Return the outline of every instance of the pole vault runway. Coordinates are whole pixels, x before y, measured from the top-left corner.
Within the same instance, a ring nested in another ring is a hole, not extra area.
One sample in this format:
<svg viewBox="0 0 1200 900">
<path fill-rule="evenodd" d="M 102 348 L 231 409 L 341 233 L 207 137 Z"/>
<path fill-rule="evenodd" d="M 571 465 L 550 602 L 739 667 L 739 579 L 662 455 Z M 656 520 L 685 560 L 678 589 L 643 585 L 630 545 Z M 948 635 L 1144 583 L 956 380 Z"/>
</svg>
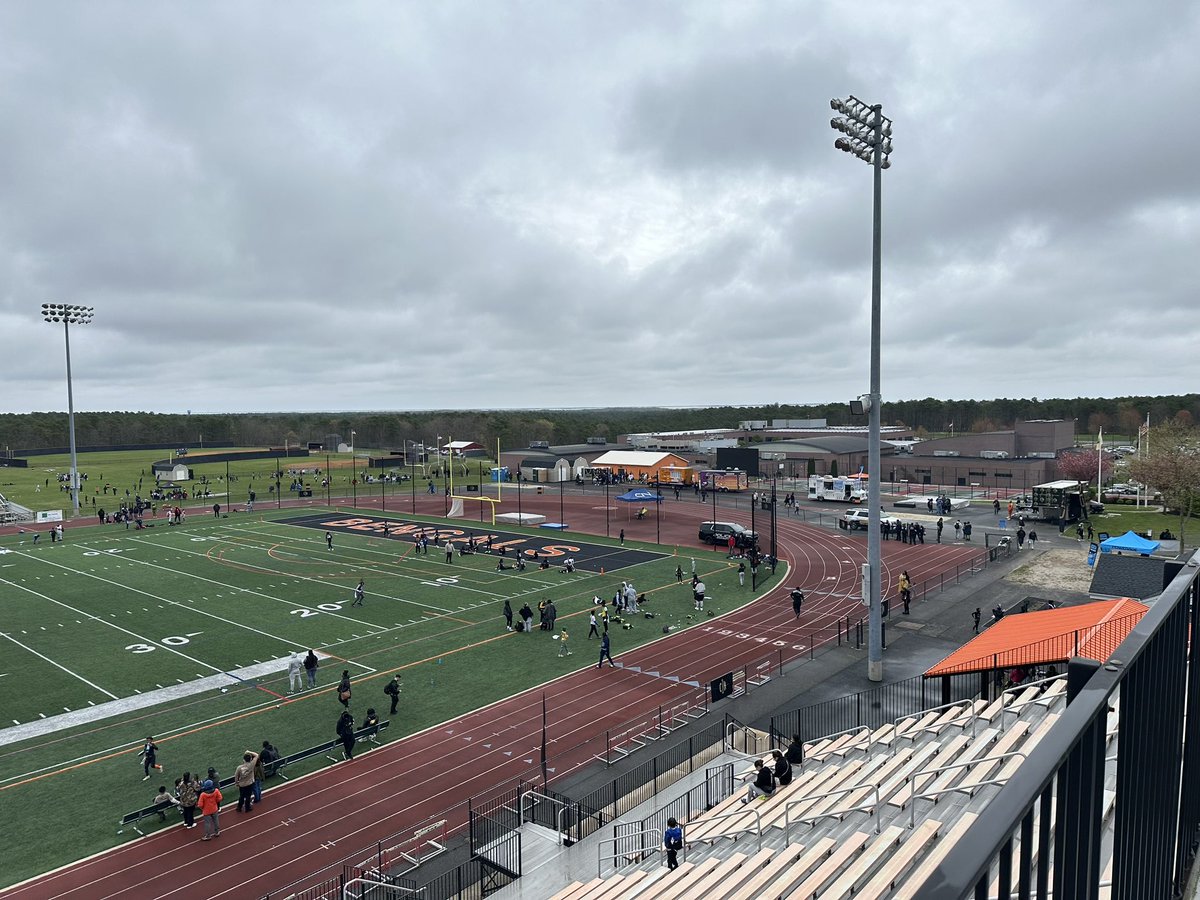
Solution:
<svg viewBox="0 0 1200 900">
<path fill-rule="evenodd" d="M 615 658 L 624 668 L 588 668 L 311 775 L 270 789 L 253 813 L 239 814 L 226 802 L 218 839 L 202 844 L 195 829 L 169 828 L 0 893 L 4 900 L 43 898 L 148 900 L 152 898 L 254 900 L 325 866 L 372 855 L 377 843 L 451 809 L 449 829 L 461 828 L 466 822 L 465 799 L 501 790 L 522 775 L 531 778 L 539 771 L 543 692 L 547 699 L 551 783 L 594 762 L 597 736 L 705 690 L 709 679 L 779 654 L 776 641 L 785 643 L 789 659 L 815 635 L 835 639 L 834 623 L 863 611 L 857 597 L 866 539 L 814 527 L 780 516 L 778 522 L 778 556 L 792 567 L 788 579 L 746 606 Z M 884 584 L 887 594 L 905 568 L 915 585 L 980 557 L 982 547 L 884 542 Z M 681 559 L 724 558 L 697 543 L 697 523 L 712 517 L 710 506 L 684 501 L 665 503 L 660 534 L 665 547 L 679 546 Z M 563 498 L 573 533 L 605 534 L 604 500 L 590 494 Z M 609 510 L 612 531 L 625 527 L 627 540 L 655 542 L 654 519 L 630 522 Z M 559 497 L 522 497 L 522 508 L 558 517 Z M 417 498 L 416 513 L 441 515 L 442 497 Z M 797 585 L 807 594 L 801 617 L 795 618 L 788 594 Z M 412 512 L 412 506 L 393 501 L 390 513 Z M 740 510 L 730 517 L 748 519 Z"/>
</svg>

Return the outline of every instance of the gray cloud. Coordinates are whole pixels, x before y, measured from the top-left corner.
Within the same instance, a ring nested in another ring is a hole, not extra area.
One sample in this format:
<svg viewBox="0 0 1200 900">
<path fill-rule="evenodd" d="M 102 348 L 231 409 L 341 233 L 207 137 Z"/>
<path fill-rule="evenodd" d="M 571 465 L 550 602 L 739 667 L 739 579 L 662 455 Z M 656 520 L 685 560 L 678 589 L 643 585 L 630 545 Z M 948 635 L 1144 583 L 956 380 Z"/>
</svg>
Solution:
<svg viewBox="0 0 1200 900">
<path fill-rule="evenodd" d="M 888 397 L 1172 393 L 1193 382 L 1200 178 L 1191 159 L 1200 11 L 1172 0 L 1151 13 L 1133 6 L 872 4 L 845 11 L 767 1 L 754 3 L 465 4 L 293 3 L 286 17 L 267 4 L 10 4 L 0 8 L 0 325 L 3 409 L 15 411 L 64 407 L 62 340 L 36 316 L 45 299 L 96 305 L 97 321 L 73 338 L 76 400 L 81 409 L 255 410 L 824 401 L 862 392 L 867 383 L 871 170 L 833 149 L 828 98 L 850 93 L 881 102 L 897 123 L 894 167 L 884 174 L 884 392 Z M 1153 359 L 1119 363 L 1136 346 L 1153 347 Z"/>
</svg>

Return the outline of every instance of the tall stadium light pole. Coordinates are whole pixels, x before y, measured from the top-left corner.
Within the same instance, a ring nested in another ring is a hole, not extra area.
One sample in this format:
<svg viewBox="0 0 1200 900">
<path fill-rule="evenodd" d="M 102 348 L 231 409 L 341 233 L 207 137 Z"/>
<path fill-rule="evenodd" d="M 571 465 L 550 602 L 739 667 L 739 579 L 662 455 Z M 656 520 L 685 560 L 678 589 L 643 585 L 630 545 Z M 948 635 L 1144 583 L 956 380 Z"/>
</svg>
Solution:
<svg viewBox="0 0 1200 900">
<path fill-rule="evenodd" d="M 880 364 L 881 297 L 881 171 L 890 167 L 892 121 L 882 115 L 882 105 L 865 103 L 852 95 L 845 100 L 833 99 L 829 105 L 839 115 L 831 120 L 831 126 L 842 135 L 833 142 L 836 148 L 855 156 L 873 167 L 873 214 L 870 379 L 869 405 L 868 574 L 866 594 L 869 610 L 868 679 L 875 682 L 883 681 L 881 585 L 881 413 Z"/>
<path fill-rule="evenodd" d="M 69 448 L 70 456 L 70 490 L 72 498 L 73 513 L 77 516 L 80 510 L 79 491 L 80 486 L 77 461 L 74 416 L 69 331 L 70 325 L 84 325 L 90 323 L 95 314 L 93 308 L 80 305 L 44 303 L 41 307 L 43 317 L 46 322 L 53 324 L 61 322 L 64 326 L 68 399 Z"/>
</svg>

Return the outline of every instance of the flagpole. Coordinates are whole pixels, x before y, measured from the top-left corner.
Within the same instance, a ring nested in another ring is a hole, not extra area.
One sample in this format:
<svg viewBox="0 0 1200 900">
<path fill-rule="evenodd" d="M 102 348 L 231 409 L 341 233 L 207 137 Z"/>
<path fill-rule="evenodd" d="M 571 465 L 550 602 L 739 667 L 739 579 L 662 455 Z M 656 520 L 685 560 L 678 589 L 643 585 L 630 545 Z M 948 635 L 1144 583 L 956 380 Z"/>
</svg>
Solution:
<svg viewBox="0 0 1200 900">
<path fill-rule="evenodd" d="M 1102 485 L 1103 440 L 1103 430 L 1101 425 L 1099 432 L 1097 450 L 1098 459 L 1097 466 L 1096 500 L 1099 501 L 1101 497 Z"/>
</svg>

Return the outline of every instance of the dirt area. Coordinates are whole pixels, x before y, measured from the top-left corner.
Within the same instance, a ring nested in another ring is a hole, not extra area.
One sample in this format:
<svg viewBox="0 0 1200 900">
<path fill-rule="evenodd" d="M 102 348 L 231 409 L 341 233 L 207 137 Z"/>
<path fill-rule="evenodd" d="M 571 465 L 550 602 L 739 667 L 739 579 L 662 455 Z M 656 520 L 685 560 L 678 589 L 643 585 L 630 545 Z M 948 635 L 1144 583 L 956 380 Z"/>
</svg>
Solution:
<svg viewBox="0 0 1200 900">
<path fill-rule="evenodd" d="M 1093 571 L 1084 564 L 1086 557 L 1082 550 L 1073 550 L 1065 549 L 1048 551 L 1037 554 L 1030 562 L 1020 566 L 1007 576 L 1006 581 L 1072 591 L 1088 592 Z"/>
</svg>

